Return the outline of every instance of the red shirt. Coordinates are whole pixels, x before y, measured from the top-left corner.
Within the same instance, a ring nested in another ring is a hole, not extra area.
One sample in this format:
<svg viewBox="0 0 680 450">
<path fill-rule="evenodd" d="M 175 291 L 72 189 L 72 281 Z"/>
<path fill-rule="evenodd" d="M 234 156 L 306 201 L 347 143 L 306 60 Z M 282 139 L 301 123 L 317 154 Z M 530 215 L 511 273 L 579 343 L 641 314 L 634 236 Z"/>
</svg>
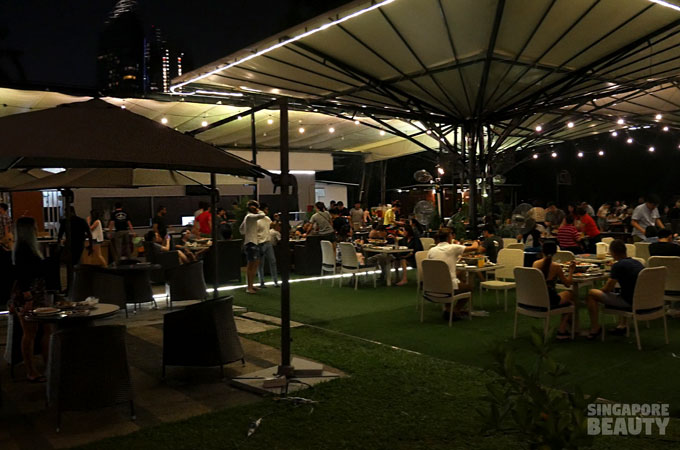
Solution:
<svg viewBox="0 0 680 450">
<path fill-rule="evenodd" d="M 211 215 L 209 210 L 200 214 L 196 219 L 199 224 L 199 232 L 202 234 L 211 234 L 211 228 L 210 223 Z"/>
<path fill-rule="evenodd" d="M 594 237 L 600 235 L 600 231 L 592 217 L 586 214 L 577 219 L 584 225 L 584 232 L 586 236 L 590 237 Z"/>
</svg>

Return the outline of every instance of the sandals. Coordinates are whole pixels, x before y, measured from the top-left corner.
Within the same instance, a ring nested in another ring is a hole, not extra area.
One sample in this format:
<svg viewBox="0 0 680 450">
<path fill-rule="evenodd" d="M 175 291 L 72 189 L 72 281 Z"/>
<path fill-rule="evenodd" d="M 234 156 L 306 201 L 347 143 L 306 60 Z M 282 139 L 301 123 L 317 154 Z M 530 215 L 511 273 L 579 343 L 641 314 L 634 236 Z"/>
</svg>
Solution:
<svg viewBox="0 0 680 450">
<path fill-rule="evenodd" d="M 586 336 L 587 340 L 594 340 L 599 337 L 602 333 L 602 327 L 601 327 L 595 332 L 591 332 Z"/>
</svg>

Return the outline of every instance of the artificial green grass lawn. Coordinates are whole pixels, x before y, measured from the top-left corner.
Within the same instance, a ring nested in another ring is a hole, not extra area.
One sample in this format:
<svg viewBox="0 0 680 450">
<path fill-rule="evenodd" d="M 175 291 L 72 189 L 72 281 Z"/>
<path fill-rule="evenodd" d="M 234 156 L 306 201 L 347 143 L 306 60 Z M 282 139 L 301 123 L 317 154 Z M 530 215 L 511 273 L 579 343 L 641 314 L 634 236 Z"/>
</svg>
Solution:
<svg viewBox="0 0 680 450">
<path fill-rule="evenodd" d="M 514 314 L 514 291 L 509 294 L 509 312 L 503 312 L 501 292 L 501 305 L 497 307 L 494 292 L 485 294 L 484 309 L 491 311 L 489 317 L 476 317 L 471 321 L 456 322 L 451 329 L 442 319 L 440 306 L 426 303 L 425 322 L 421 324 L 416 309 L 415 281 L 404 287 L 379 286 L 376 290 L 368 280 L 355 291 L 345 283 L 344 288 L 332 287 L 326 279 L 321 286 L 318 281 L 291 283 L 291 308 L 293 320 L 400 347 L 443 359 L 485 368 L 491 360 L 488 350 L 493 342 L 504 341 L 518 351 L 518 360 L 529 364 L 533 358 L 530 349 L 529 331 L 531 327 L 542 326 L 542 321 L 520 315 L 517 340 L 511 340 Z M 680 416 L 680 391 L 676 386 L 680 372 L 680 324 L 678 320 L 668 319 L 670 345 L 664 345 L 662 324 L 659 320 L 652 322 L 650 330 L 643 324 L 640 329 L 643 351 L 637 351 L 633 330 L 630 337 L 608 336 L 605 343 L 578 338 L 573 342 L 555 344 L 553 358 L 567 365 L 570 375 L 565 378 L 566 384 L 579 383 L 585 392 L 596 393 L 605 398 L 621 402 L 661 402 L 670 404 L 671 414 L 676 417 Z M 247 295 L 239 290 L 234 292 L 235 304 L 246 306 L 249 310 L 280 316 L 280 290 L 269 287 L 256 295 Z M 581 308 L 581 324 L 586 327 L 589 323 L 586 310 Z M 608 324 L 612 328 L 615 319 L 610 317 Z M 293 352 L 297 351 L 298 342 L 293 342 Z M 479 310 L 479 302 L 475 299 L 475 308 Z"/>
<path fill-rule="evenodd" d="M 296 407 L 269 399 L 253 404 L 232 408 L 183 421 L 145 429 L 127 436 L 100 441 L 82 448 L 99 450 L 142 449 L 371 449 L 507 449 L 526 448 L 517 435 L 480 433 L 480 423 L 475 408 L 484 406 L 480 399 L 485 393 L 485 385 L 492 377 L 476 368 L 386 347 L 315 328 L 294 328 L 295 352 L 318 360 L 346 371 L 351 376 L 325 383 L 297 394 L 318 401 L 313 409 L 307 405 Z M 663 438 L 597 438 L 595 449 L 618 449 L 680 448 L 677 435 Z M 266 344 L 277 345 L 280 339 L 280 329 L 254 336 Z M 249 425 L 253 420 L 265 416 L 254 436 L 246 438 Z"/>
</svg>

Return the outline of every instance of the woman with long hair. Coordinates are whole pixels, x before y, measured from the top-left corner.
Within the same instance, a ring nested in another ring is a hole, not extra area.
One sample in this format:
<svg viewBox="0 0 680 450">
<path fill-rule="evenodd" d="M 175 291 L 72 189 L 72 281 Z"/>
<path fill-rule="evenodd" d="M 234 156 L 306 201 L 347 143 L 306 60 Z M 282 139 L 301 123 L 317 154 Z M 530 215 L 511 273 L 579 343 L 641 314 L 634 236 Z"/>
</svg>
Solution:
<svg viewBox="0 0 680 450">
<path fill-rule="evenodd" d="M 26 375 L 29 382 L 44 382 L 46 378 L 37 371 L 33 359 L 35 340 L 39 326 L 44 326 L 44 331 L 42 345 L 43 349 L 42 356 L 47 361 L 50 326 L 26 320 L 25 315 L 36 308 L 50 306 L 50 302 L 45 291 L 45 271 L 43 261 L 43 256 L 38 244 L 35 220 L 31 217 L 22 217 L 17 220 L 15 228 L 15 243 L 13 251 L 13 261 L 15 268 L 16 280 L 12 292 L 9 308 L 12 313 L 16 313 L 23 331 L 21 350 L 26 369 Z"/>
<path fill-rule="evenodd" d="M 557 250 L 557 245 L 553 242 L 549 241 L 544 243 L 542 247 L 543 258 L 538 260 L 533 263 L 533 267 L 540 269 L 546 280 L 551 308 L 556 308 L 573 303 L 573 296 L 571 291 L 563 291 L 558 293 L 556 290 L 556 284 L 558 280 L 564 285 L 568 287 L 572 284 L 573 275 L 575 266 L 574 260 L 570 263 L 568 276 L 565 276 L 562 267 L 557 263 L 553 262 L 553 258 Z M 571 334 L 567 330 L 567 326 L 572 314 L 562 314 L 559 328 L 557 334 L 557 340 L 564 340 L 569 339 Z"/>
<path fill-rule="evenodd" d="M 101 246 L 104 240 L 103 228 L 101 220 L 101 215 L 100 211 L 95 209 L 96 210 L 91 210 L 90 215 L 87 220 L 89 226 L 92 234 L 93 242 L 92 241 L 93 258 L 96 263 L 103 266 L 107 266 L 107 261 L 103 256 L 101 250 Z"/>
</svg>

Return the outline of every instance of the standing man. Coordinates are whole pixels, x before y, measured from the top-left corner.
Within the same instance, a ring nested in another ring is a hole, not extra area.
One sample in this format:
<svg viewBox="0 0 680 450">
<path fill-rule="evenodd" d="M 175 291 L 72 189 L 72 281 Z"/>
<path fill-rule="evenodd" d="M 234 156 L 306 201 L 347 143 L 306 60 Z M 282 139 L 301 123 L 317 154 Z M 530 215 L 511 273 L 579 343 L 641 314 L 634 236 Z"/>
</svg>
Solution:
<svg viewBox="0 0 680 450">
<path fill-rule="evenodd" d="M 128 213 L 124 210 L 121 202 L 115 202 L 109 225 L 109 231 L 113 233 L 113 247 L 115 260 L 117 261 L 123 258 L 128 258 L 131 253 L 131 235 L 134 235 L 134 230 L 130 219 Z"/>
<path fill-rule="evenodd" d="M 354 206 L 349 212 L 352 228 L 355 231 L 357 231 L 364 226 L 364 212 L 361 206 L 360 202 L 355 202 Z"/>
<path fill-rule="evenodd" d="M 399 215 L 401 206 L 399 201 L 395 200 L 391 208 L 387 209 L 384 214 L 383 221 L 383 225 L 388 226 L 395 226 L 399 224 L 397 221 L 397 216 Z"/>
<path fill-rule="evenodd" d="M 13 237 L 11 232 L 12 222 L 8 212 L 9 206 L 5 203 L 0 203 L 0 273 L 4 274 L 0 283 L 0 307 L 4 307 L 9 298 L 12 286 L 13 276 L 9 276 L 12 269 L 12 257 Z"/>
<path fill-rule="evenodd" d="M 265 265 L 268 261 L 270 271 L 275 287 L 279 287 L 277 277 L 276 258 L 274 252 L 270 230 L 272 221 L 268 216 L 269 212 L 267 203 L 260 204 L 265 216 L 257 222 L 257 237 L 260 254 L 260 261 L 257 272 L 260 284 L 260 288 L 265 288 L 264 271 Z"/>
<path fill-rule="evenodd" d="M 631 224 L 633 227 L 632 235 L 635 242 L 640 242 L 644 240 L 646 228 L 649 226 L 657 226 L 661 229 L 666 228 L 660 219 L 660 215 L 657 207 L 659 203 L 659 198 L 655 195 L 651 195 L 647 197 L 646 202 L 639 205 L 634 209 L 631 219 Z"/>
<path fill-rule="evenodd" d="M 66 293 L 70 292 L 70 288 L 73 280 L 73 267 L 79 264 L 85 247 L 85 241 L 89 240 L 88 252 L 91 256 L 94 247 L 94 243 L 90 228 L 85 219 L 77 216 L 74 206 L 69 206 L 70 210 L 69 227 L 70 225 L 70 238 L 66 232 L 66 224 L 67 218 L 61 218 L 58 236 L 58 240 L 66 250 L 70 262 L 67 266 L 67 284 Z"/>
<path fill-rule="evenodd" d="M 152 222 L 153 224 L 153 231 L 161 236 L 162 239 L 165 239 L 167 232 L 167 218 L 166 220 L 167 208 L 162 205 L 158 207 L 156 216 L 154 217 Z"/>
<path fill-rule="evenodd" d="M 258 201 L 252 200 L 247 203 L 247 208 L 248 212 L 239 228 L 241 235 L 244 236 L 244 249 L 247 261 L 247 287 L 246 292 L 250 294 L 255 294 L 259 289 L 254 286 L 254 280 L 259 264 L 259 260 L 260 256 L 258 242 L 258 221 L 266 216 L 265 213 L 260 211 Z"/>
</svg>

